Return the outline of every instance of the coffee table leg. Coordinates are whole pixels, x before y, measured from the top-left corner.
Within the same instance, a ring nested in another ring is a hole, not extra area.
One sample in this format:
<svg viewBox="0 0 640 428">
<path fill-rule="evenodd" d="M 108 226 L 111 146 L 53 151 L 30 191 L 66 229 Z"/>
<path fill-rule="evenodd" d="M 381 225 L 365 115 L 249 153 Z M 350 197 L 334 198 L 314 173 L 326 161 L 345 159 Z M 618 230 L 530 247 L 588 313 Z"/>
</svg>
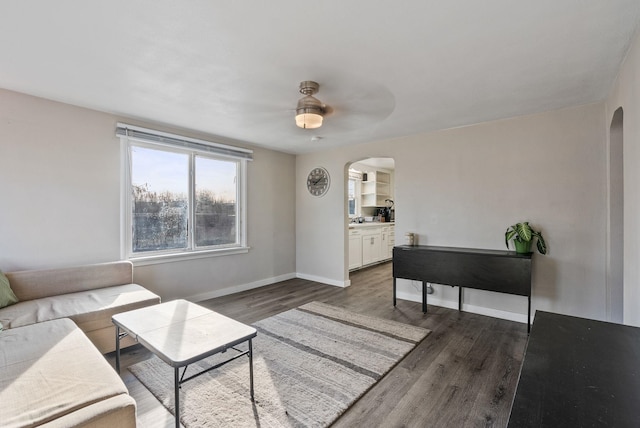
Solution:
<svg viewBox="0 0 640 428">
<path fill-rule="evenodd" d="M 180 427 L 179 408 L 179 368 L 175 367 L 174 370 L 174 375 L 175 397 L 175 427 L 178 428 Z"/>
<path fill-rule="evenodd" d="M 250 383 L 250 392 L 251 400 L 253 403 L 254 399 L 254 386 L 253 365 L 253 360 L 252 343 L 252 339 L 249 339 L 249 350 L 248 357 L 249 355 Z"/>
<path fill-rule="evenodd" d="M 116 360 L 116 369 L 118 374 L 120 374 L 120 330 L 119 326 L 116 326 L 115 330 Z"/>
</svg>

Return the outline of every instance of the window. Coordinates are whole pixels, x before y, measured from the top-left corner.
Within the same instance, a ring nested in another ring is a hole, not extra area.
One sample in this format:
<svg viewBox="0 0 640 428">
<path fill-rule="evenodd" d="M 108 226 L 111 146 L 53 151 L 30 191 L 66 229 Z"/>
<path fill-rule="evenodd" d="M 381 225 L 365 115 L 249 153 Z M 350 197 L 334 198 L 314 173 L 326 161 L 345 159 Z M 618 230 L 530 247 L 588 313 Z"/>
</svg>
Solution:
<svg viewBox="0 0 640 428">
<path fill-rule="evenodd" d="M 361 201 L 360 203 L 361 195 L 361 184 L 362 174 L 358 171 L 349 168 L 348 175 L 348 193 L 347 197 L 348 201 L 348 216 L 351 218 L 360 216 L 361 206 Z"/>
<path fill-rule="evenodd" d="M 348 179 L 348 213 L 349 217 L 353 217 L 357 216 L 357 211 L 356 186 L 357 183 L 355 179 Z"/>
<path fill-rule="evenodd" d="M 121 138 L 124 153 L 123 212 L 123 256 L 131 259 L 197 256 L 246 252 L 246 208 L 244 203 L 246 162 L 251 159 L 251 151 L 125 125 L 119 123 L 117 133 Z"/>
</svg>

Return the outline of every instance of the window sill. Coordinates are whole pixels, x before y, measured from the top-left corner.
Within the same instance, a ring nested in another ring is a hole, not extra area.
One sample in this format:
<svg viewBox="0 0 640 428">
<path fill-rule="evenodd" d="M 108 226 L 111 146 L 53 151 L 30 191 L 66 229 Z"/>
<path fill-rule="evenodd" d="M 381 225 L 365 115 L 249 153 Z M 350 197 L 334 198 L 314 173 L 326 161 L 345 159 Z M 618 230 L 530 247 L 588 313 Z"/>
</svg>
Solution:
<svg viewBox="0 0 640 428">
<path fill-rule="evenodd" d="M 229 248 L 203 251 L 166 254 L 149 256 L 131 257 L 129 259 L 133 264 L 135 266 L 141 266 L 177 262 L 181 261 L 199 259 L 223 256 L 247 253 L 249 252 L 250 247 L 235 247 L 233 248 Z"/>
</svg>

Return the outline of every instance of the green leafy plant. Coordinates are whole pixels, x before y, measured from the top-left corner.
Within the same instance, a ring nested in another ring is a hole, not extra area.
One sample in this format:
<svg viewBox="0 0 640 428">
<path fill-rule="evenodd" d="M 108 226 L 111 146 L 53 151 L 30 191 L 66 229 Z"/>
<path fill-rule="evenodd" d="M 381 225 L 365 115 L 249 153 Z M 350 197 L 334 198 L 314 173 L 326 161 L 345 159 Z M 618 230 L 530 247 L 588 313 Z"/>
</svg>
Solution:
<svg viewBox="0 0 640 428">
<path fill-rule="evenodd" d="M 507 228 L 505 235 L 505 243 L 508 249 L 509 247 L 509 241 L 513 239 L 517 254 L 518 253 L 529 253 L 534 238 L 537 238 L 537 248 L 540 254 L 546 254 L 547 250 L 546 244 L 541 233 L 532 229 L 528 222 L 521 222 Z"/>
</svg>

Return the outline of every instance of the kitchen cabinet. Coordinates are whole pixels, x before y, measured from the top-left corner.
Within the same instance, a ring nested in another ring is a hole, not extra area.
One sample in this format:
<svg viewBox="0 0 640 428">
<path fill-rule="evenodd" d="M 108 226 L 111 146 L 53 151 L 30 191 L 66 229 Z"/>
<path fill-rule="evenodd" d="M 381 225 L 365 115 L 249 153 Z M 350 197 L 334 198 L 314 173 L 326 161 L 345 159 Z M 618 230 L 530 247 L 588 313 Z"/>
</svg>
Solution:
<svg viewBox="0 0 640 428">
<path fill-rule="evenodd" d="M 386 206 L 385 199 L 389 199 L 391 195 L 391 174 L 381 171 L 373 171 L 367 173 L 367 181 L 362 181 L 362 190 L 361 194 L 362 200 L 362 207 L 382 207 Z"/>
<path fill-rule="evenodd" d="M 380 261 L 382 259 L 381 246 L 381 232 L 379 228 L 375 228 L 375 230 L 368 230 L 362 234 L 362 264 L 366 265 Z"/>
<path fill-rule="evenodd" d="M 388 226 L 383 226 L 381 230 L 381 250 L 382 260 L 387 260 L 392 258 L 393 248 L 395 244 L 395 228 L 393 224 Z"/>
<path fill-rule="evenodd" d="M 369 223 L 353 225 L 349 227 L 349 270 L 353 270 L 365 266 L 389 260 L 392 258 L 393 247 L 395 243 L 394 223 Z"/>
<path fill-rule="evenodd" d="M 362 241 L 362 234 L 360 230 L 350 229 L 349 232 L 349 270 L 360 268 L 362 265 L 362 248 L 363 250 Z"/>
<path fill-rule="evenodd" d="M 395 245 L 395 227 L 396 226 L 392 225 L 390 227 L 388 244 L 387 251 L 387 257 L 388 259 L 392 259 L 393 253 L 393 248 Z"/>
</svg>

